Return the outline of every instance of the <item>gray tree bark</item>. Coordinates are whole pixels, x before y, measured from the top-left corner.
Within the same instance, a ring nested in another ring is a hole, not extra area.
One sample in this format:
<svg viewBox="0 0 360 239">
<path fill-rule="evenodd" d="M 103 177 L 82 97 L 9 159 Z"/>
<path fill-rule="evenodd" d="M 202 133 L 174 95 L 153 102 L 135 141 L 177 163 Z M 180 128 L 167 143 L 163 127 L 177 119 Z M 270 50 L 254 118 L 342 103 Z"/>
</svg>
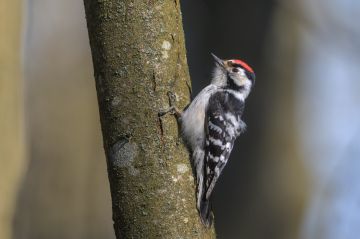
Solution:
<svg viewBox="0 0 360 239">
<path fill-rule="evenodd" d="M 157 112 L 170 106 L 167 92 L 172 91 L 176 96 L 176 105 L 181 109 L 189 103 L 190 84 L 185 49 L 179 0 L 142 1 L 136 0 L 100 0 L 96 1 L 84 0 L 97 90 L 105 152 L 107 157 L 108 171 L 112 197 L 114 228 L 117 238 L 215 238 L 214 228 L 207 229 L 200 223 L 195 204 L 195 187 L 188 153 L 179 137 L 178 127 L 175 118 L 169 115 L 160 119 Z"/>
</svg>

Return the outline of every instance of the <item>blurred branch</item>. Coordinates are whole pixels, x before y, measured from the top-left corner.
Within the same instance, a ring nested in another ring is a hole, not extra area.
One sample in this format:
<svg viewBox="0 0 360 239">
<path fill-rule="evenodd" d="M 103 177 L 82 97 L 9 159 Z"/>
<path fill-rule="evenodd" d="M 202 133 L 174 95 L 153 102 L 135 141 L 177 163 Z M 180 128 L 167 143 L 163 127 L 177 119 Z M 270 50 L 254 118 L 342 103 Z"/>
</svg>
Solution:
<svg viewBox="0 0 360 239">
<path fill-rule="evenodd" d="M 20 58 L 21 52 L 21 25 L 22 1 L 18 0 L 12 1 L 0 1 L 0 97 L 0 130 L 1 134 L 0 141 L 0 232 L 0 238 L 4 239 L 8 239 L 12 238 L 11 232 L 19 182 L 25 165 L 24 148 L 25 150 L 24 139 L 23 114 L 23 104 L 21 62 Z"/>
<path fill-rule="evenodd" d="M 187 150 L 179 141 L 176 120 L 171 116 L 167 116 L 162 119 L 157 118 L 159 110 L 169 107 L 168 90 L 177 95 L 177 105 L 181 108 L 189 102 L 189 78 L 186 60 L 179 0 L 151 1 L 122 1 L 100 0 L 96 1 L 84 0 L 97 89 L 104 144 L 107 160 L 113 207 L 114 228 L 117 238 L 206 238 L 215 238 L 214 231 L 205 229 L 200 223 L 195 206 L 195 196 L 192 173 Z"/>
</svg>

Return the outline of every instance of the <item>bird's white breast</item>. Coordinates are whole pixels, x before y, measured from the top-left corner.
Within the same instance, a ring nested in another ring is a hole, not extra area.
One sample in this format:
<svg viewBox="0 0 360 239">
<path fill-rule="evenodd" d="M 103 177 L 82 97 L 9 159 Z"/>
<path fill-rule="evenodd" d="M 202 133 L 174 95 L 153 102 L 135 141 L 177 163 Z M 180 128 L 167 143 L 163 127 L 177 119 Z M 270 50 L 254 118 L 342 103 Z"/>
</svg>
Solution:
<svg viewBox="0 0 360 239">
<path fill-rule="evenodd" d="M 182 132 L 183 136 L 187 139 L 189 145 L 193 150 L 197 147 L 201 147 L 204 142 L 205 137 L 205 133 L 204 126 L 206 109 L 210 96 L 217 90 L 217 86 L 210 84 L 201 91 L 195 98 L 191 103 L 187 109 L 183 112 L 182 117 Z"/>
</svg>

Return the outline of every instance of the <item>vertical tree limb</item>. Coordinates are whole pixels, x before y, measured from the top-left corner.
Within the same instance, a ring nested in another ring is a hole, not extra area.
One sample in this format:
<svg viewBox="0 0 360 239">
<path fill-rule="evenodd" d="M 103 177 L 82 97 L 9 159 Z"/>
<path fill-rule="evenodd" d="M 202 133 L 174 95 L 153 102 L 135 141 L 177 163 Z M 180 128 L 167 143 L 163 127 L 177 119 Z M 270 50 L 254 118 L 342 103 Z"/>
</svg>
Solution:
<svg viewBox="0 0 360 239">
<path fill-rule="evenodd" d="M 184 108 L 189 101 L 189 77 L 186 59 L 179 0 L 142 1 L 136 0 L 124 0 L 120 1 L 110 0 L 84 0 L 92 53 L 104 143 L 107 160 L 113 207 L 114 226 L 117 238 L 215 238 L 214 229 L 206 230 L 201 223 L 196 210 L 194 181 L 187 151 L 179 139 L 177 123 L 174 117 L 168 115 L 159 120 L 158 115 L 159 110 L 169 107 L 168 91 L 173 92 L 177 97 L 176 103 L 179 108 Z"/>
<path fill-rule="evenodd" d="M 8 239 L 12 238 L 12 226 L 18 188 L 25 164 L 25 151 L 23 119 L 23 97 L 21 61 L 21 28 L 22 0 L 4 1 L 0 1 L 0 133 L 0 208 L 0 238 L 4 239 Z"/>
</svg>

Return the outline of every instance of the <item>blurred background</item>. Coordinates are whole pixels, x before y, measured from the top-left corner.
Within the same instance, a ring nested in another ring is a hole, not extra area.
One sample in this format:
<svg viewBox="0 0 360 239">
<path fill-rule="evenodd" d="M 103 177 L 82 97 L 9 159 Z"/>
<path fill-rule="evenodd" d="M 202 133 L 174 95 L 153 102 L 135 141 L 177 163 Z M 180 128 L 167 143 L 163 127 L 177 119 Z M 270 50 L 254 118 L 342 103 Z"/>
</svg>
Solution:
<svg viewBox="0 0 360 239">
<path fill-rule="evenodd" d="M 253 67 L 257 75 L 256 85 L 247 102 L 244 120 L 248 126 L 247 132 L 240 137 L 215 191 L 214 206 L 218 239 L 296 239 L 358 239 L 360 235 L 360 78 L 360 27 L 360 2 L 353 0 L 255 0 L 251 1 L 229 0 L 181 0 L 188 59 L 194 95 L 208 83 L 213 64 L 210 51 L 222 58 L 241 58 Z M 114 239 L 111 215 L 111 203 L 101 136 L 90 50 L 82 1 L 0 0 L 0 132 L 0 239 L 85 239 L 94 238 Z"/>
</svg>

